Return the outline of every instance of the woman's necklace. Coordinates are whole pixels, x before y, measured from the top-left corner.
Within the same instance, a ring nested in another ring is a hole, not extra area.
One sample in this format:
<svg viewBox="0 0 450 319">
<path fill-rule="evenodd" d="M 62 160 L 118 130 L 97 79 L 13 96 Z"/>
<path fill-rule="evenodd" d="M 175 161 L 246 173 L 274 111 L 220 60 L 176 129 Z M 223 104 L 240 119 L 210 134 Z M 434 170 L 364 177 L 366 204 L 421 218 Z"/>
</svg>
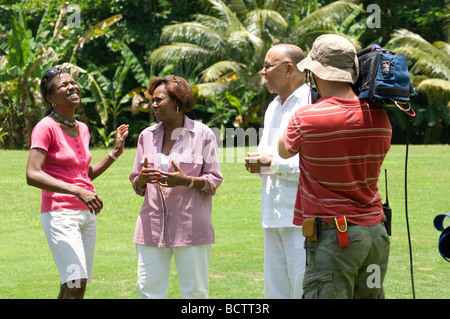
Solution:
<svg viewBox="0 0 450 319">
<path fill-rule="evenodd" d="M 50 114 L 60 121 L 61 122 L 66 125 L 72 128 L 76 126 L 76 122 L 74 118 L 73 122 L 68 122 L 70 121 L 66 120 L 59 115 L 59 114 L 54 111 L 53 110 Z"/>
</svg>

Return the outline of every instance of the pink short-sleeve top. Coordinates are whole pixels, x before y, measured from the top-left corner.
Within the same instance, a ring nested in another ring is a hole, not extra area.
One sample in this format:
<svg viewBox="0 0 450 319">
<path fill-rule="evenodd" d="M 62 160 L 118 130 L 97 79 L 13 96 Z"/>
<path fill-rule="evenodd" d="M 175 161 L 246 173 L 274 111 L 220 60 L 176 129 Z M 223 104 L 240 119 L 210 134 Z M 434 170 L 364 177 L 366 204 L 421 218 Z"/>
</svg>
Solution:
<svg viewBox="0 0 450 319">
<path fill-rule="evenodd" d="M 76 185 L 90 191 L 95 192 L 92 182 L 88 175 L 90 162 L 92 158 L 89 149 L 90 136 L 88 128 L 83 122 L 77 122 L 79 130 L 78 137 L 71 137 L 64 133 L 59 124 L 51 118 L 47 116 L 40 121 L 34 128 L 32 133 L 30 149 L 38 148 L 47 152 L 45 161 L 43 171 L 55 178 L 64 182 Z M 42 190 L 41 213 L 61 209 L 84 210 L 88 209 L 75 195 L 53 192 Z"/>
</svg>

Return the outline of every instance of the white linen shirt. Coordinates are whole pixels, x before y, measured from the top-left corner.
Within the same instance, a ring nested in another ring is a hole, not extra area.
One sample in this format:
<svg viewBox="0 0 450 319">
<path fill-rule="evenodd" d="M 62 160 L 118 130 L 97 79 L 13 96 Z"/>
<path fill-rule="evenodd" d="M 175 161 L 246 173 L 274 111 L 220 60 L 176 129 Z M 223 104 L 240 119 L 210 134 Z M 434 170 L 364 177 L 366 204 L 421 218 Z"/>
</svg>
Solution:
<svg viewBox="0 0 450 319">
<path fill-rule="evenodd" d="M 299 177 L 299 159 L 298 154 L 288 159 L 282 159 L 278 153 L 278 138 L 285 130 L 291 117 L 299 107 L 310 104 L 310 90 L 308 85 L 305 84 L 298 88 L 281 105 L 281 98 L 278 96 L 270 103 L 265 113 L 263 133 L 258 146 L 258 153 L 266 152 L 273 154 L 272 163 L 270 167 L 263 167 L 260 175 L 262 179 L 261 210 L 261 224 L 263 228 L 296 227 L 293 223 L 294 209 Z"/>
</svg>

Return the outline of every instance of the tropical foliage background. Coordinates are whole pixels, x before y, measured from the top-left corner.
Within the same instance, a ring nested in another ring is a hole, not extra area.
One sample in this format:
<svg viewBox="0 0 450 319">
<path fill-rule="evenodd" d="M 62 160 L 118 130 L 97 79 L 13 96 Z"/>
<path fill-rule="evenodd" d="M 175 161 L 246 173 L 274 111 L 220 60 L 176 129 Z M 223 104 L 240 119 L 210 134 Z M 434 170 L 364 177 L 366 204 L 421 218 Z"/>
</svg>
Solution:
<svg viewBox="0 0 450 319">
<path fill-rule="evenodd" d="M 450 143 L 449 124 L 450 77 L 449 14 L 450 5 L 443 0 L 378 1 L 260 0 L 95 0 L 66 2 L 61 0 L 35 1 L 0 0 L 0 148 L 17 149 L 29 147 L 31 130 L 44 114 L 45 106 L 39 94 L 39 83 L 44 70 L 58 63 L 70 67 L 83 92 L 82 104 L 77 110 L 77 117 L 90 127 L 92 144 L 109 146 L 113 138 L 115 128 L 122 123 L 130 124 L 130 136 L 127 140 L 128 146 L 135 146 L 140 131 L 154 121 L 144 89 L 152 77 L 173 74 L 185 77 L 192 86 L 196 97 L 196 108 L 189 116 L 221 130 L 228 128 L 259 128 L 267 105 L 273 97 L 267 92 L 260 74 L 265 54 L 272 45 L 279 43 L 295 43 L 308 52 L 316 36 L 325 33 L 336 33 L 347 37 L 359 49 L 375 44 L 406 55 L 410 62 L 410 71 L 417 97 L 412 103 L 417 116 L 410 118 L 394 108 L 387 108 L 394 130 L 393 143 L 405 143 L 406 121 L 412 121 L 410 141 L 414 143 Z"/>
</svg>

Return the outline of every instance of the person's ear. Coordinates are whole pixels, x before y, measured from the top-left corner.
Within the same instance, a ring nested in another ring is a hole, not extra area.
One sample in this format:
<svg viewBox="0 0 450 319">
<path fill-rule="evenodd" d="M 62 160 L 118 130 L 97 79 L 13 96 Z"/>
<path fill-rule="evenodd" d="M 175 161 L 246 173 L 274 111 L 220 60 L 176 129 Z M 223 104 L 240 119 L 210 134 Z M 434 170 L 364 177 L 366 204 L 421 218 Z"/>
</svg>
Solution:
<svg viewBox="0 0 450 319">
<path fill-rule="evenodd" d="M 286 74 L 288 77 L 292 76 L 295 70 L 294 68 L 295 66 L 291 63 L 286 63 L 287 68 L 286 69 Z"/>
<path fill-rule="evenodd" d="M 53 99 L 52 94 L 47 94 L 44 98 L 45 101 L 51 105 L 52 105 L 53 101 Z"/>
</svg>

